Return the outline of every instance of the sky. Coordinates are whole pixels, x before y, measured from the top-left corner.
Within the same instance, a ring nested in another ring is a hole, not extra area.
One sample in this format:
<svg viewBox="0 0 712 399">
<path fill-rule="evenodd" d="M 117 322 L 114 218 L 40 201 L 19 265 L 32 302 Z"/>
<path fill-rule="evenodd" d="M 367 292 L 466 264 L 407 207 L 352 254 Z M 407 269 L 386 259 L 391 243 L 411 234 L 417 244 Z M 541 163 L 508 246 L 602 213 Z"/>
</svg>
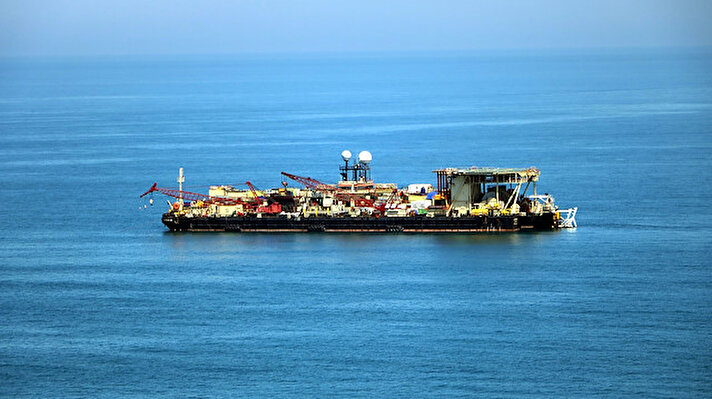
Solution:
<svg viewBox="0 0 712 399">
<path fill-rule="evenodd" d="M 685 47 L 712 46 L 712 0 L 543 0 L 537 1 L 489 0 L 378 1 L 298 0 L 231 0 L 0 0 L 0 56 L 138 54 L 201 54 L 431 51 L 648 47 Z"/>
</svg>

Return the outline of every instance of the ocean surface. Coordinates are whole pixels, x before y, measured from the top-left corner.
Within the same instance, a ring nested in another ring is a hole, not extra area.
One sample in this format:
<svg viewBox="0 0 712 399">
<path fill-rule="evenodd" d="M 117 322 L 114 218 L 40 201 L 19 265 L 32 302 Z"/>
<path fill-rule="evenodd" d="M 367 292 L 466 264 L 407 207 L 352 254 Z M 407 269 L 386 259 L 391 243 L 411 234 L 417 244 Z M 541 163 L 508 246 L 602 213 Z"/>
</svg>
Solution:
<svg viewBox="0 0 712 399">
<path fill-rule="evenodd" d="M 60 58 L 0 59 L 0 220 L 0 397 L 63 397 L 466 398 L 712 397 L 712 49 L 324 55 Z M 137 197 L 154 183 L 174 188 L 179 166 L 185 168 L 187 190 L 206 193 L 209 184 L 236 184 L 250 180 L 260 189 L 279 185 L 281 170 L 336 182 L 341 150 L 373 152 L 373 176 L 379 182 L 434 183 L 433 169 L 448 166 L 540 167 L 540 192 L 552 193 L 561 207 L 578 206 L 578 229 L 544 233 L 433 235 L 168 233 L 160 221 L 166 197 L 157 196 L 153 207 Z"/>
</svg>

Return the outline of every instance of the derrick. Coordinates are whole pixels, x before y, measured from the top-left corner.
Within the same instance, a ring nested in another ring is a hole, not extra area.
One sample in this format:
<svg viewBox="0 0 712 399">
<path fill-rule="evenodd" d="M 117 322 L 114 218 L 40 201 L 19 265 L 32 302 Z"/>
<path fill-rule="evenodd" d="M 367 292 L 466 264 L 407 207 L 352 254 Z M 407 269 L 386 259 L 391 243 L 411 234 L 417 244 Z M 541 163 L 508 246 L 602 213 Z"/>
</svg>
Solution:
<svg viewBox="0 0 712 399">
<path fill-rule="evenodd" d="M 306 187 L 313 190 L 333 193 L 335 197 L 343 201 L 348 202 L 353 201 L 356 206 L 361 207 L 374 207 L 374 201 L 349 192 L 331 185 L 323 183 L 315 179 L 308 177 L 304 177 L 284 172 L 280 173 L 289 178 L 302 184 Z"/>
<path fill-rule="evenodd" d="M 234 205 L 245 204 L 242 200 L 235 198 L 229 198 L 213 196 L 197 193 L 179 190 L 157 187 L 157 183 L 154 183 L 148 191 L 140 195 L 141 198 L 151 193 L 156 192 L 181 200 L 196 201 L 202 201 L 207 203 L 211 203 L 229 205 Z"/>
</svg>

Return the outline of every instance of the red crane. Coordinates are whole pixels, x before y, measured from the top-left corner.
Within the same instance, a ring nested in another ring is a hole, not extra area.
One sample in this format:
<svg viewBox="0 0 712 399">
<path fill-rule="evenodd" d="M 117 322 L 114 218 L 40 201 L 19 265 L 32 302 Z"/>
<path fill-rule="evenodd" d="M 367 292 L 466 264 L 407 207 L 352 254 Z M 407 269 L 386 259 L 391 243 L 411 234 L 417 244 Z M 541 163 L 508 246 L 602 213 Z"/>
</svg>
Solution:
<svg viewBox="0 0 712 399">
<path fill-rule="evenodd" d="M 255 202 L 259 203 L 260 201 L 255 188 L 251 182 L 247 180 L 246 184 L 249 188 L 254 197 Z"/>
<path fill-rule="evenodd" d="M 159 192 L 165 195 L 176 198 L 181 198 L 185 200 L 194 201 L 202 200 L 203 202 L 216 203 L 230 205 L 244 204 L 240 199 L 234 198 L 218 197 L 202 194 L 172 189 L 162 188 L 157 187 L 157 183 L 154 183 L 149 190 L 139 196 L 143 197 L 148 194 L 154 192 Z"/>
<path fill-rule="evenodd" d="M 335 186 L 323 183 L 315 179 L 308 177 L 304 177 L 291 174 L 285 172 L 281 172 L 281 174 L 304 185 L 306 187 L 314 190 L 323 191 L 336 191 L 338 190 Z"/>
<path fill-rule="evenodd" d="M 389 197 L 385 202 L 378 205 L 376 207 L 381 213 L 385 213 L 385 211 L 388 206 L 393 200 L 398 192 L 398 189 L 394 189 L 390 196 Z"/>
<path fill-rule="evenodd" d="M 304 185 L 306 187 L 318 191 L 334 192 L 336 198 L 349 202 L 353 200 L 356 206 L 363 207 L 374 207 L 374 201 L 348 192 L 331 185 L 323 183 L 315 179 L 308 177 L 304 177 L 291 174 L 282 171 L 281 174 Z"/>
</svg>

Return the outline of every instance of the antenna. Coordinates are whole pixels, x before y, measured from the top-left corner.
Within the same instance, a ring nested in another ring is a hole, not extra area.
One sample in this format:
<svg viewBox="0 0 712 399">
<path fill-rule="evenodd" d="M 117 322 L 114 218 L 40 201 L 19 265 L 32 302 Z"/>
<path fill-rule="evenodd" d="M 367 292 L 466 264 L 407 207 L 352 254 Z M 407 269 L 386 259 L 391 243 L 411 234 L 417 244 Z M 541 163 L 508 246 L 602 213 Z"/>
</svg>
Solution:
<svg viewBox="0 0 712 399">
<path fill-rule="evenodd" d="M 352 177 L 351 181 L 358 182 L 365 182 L 369 181 L 370 163 L 372 160 L 372 154 L 367 151 L 361 151 L 358 155 L 358 160 L 354 162 L 350 165 L 349 162 L 353 154 L 348 150 L 344 150 L 341 154 L 342 158 L 345 162 L 344 166 L 339 167 L 343 181 L 349 181 L 349 173 L 351 172 L 353 177 Z"/>
<path fill-rule="evenodd" d="M 183 192 L 182 188 L 183 184 L 185 181 L 185 177 L 183 173 L 183 167 L 179 167 L 179 176 L 177 180 L 179 184 L 179 190 L 180 194 L 179 199 L 180 207 L 182 208 L 184 203 L 183 198 Z"/>
<path fill-rule="evenodd" d="M 342 158 L 345 162 L 345 166 L 339 168 L 342 172 L 341 171 L 342 180 L 344 181 L 348 181 L 348 172 L 350 169 L 349 165 L 349 161 L 352 157 L 352 153 L 348 150 L 344 150 L 341 154 Z"/>
<path fill-rule="evenodd" d="M 361 163 L 365 165 L 370 163 L 372 160 L 372 155 L 370 152 L 366 151 L 361 151 L 359 154 L 358 159 L 359 157 L 359 163 Z"/>
</svg>

